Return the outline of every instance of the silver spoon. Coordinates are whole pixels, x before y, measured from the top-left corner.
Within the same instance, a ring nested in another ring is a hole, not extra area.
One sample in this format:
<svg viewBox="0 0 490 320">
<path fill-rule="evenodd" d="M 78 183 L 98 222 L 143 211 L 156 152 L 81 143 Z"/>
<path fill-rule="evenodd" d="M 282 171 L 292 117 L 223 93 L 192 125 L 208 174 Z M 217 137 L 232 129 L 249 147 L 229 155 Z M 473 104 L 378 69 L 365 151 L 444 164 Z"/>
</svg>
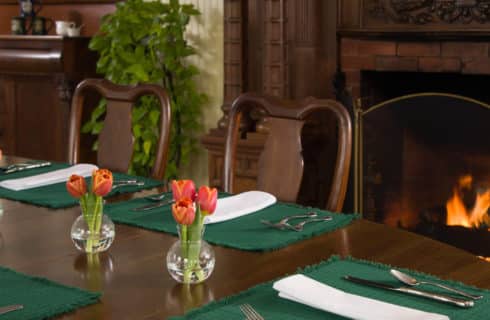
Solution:
<svg viewBox="0 0 490 320">
<path fill-rule="evenodd" d="M 404 283 L 410 286 L 417 286 L 421 284 L 423 284 L 432 285 L 452 292 L 472 299 L 475 300 L 481 299 L 484 296 L 480 295 L 473 295 L 460 290 L 443 285 L 438 283 L 425 281 L 419 281 L 416 279 L 404 273 L 394 269 L 391 269 L 390 272 L 393 276 L 403 283 Z"/>
</svg>

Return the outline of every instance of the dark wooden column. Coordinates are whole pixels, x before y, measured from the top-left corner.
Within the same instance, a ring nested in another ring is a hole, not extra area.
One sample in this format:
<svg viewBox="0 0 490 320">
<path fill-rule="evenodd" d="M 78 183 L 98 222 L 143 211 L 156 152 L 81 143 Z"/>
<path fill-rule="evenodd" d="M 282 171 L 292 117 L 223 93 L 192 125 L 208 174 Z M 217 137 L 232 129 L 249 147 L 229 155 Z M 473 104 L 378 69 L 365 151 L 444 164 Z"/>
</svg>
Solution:
<svg viewBox="0 0 490 320">
<path fill-rule="evenodd" d="M 306 0 L 224 0 L 224 96 L 223 115 L 216 127 L 202 138 L 202 142 L 209 152 L 209 179 L 211 184 L 220 187 L 222 170 L 224 139 L 227 122 L 227 114 L 231 103 L 242 92 L 251 91 L 270 94 L 286 98 L 299 99 L 310 95 L 322 98 L 333 98 L 333 88 L 331 84 L 336 68 L 336 27 L 337 1 Z M 243 125 L 243 129 L 248 131 L 247 138 L 238 143 L 235 188 L 236 192 L 254 188 L 256 181 L 257 159 L 263 148 L 264 136 L 267 132 L 267 121 L 259 116 Z"/>
</svg>

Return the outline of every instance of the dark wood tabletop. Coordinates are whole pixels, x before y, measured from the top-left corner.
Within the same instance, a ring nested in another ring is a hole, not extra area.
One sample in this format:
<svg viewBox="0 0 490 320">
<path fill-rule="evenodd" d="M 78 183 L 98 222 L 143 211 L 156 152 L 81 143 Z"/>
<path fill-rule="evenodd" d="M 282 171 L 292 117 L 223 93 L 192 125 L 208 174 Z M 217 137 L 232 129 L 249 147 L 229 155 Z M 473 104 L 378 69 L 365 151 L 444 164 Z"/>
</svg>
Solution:
<svg viewBox="0 0 490 320">
<path fill-rule="evenodd" d="M 91 261 L 76 250 L 70 238 L 70 227 L 81 211 L 78 207 L 56 210 L 38 207 L 0 198 L 0 265 L 32 275 L 44 277 L 63 284 L 103 292 L 101 302 L 64 315 L 58 319 L 164 319 L 173 315 L 181 315 L 191 309 L 212 301 L 237 293 L 257 284 L 294 272 L 297 268 L 317 263 L 328 258 L 334 254 L 372 260 L 379 262 L 412 269 L 490 289 L 490 263 L 463 251 L 412 233 L 364 220 L 359 220 L 342 229 L 306 240 L 279 250 L 265 253 L 249 252 L 215 246 L 216 266 L 212 275 L 205 283 L 193 286 L 185 286 L 176 283 L 167 272 L 165 261 L 167 251 L 177 238 L 166 234 L 118 224 L 116 226 L 116 237 L 112 247 L 97 260 Z M 120 197 L 112 200 L 117 201 L 128 197 Z M 143 192 L 132 196 L 143 196 Z"/>
</svg>

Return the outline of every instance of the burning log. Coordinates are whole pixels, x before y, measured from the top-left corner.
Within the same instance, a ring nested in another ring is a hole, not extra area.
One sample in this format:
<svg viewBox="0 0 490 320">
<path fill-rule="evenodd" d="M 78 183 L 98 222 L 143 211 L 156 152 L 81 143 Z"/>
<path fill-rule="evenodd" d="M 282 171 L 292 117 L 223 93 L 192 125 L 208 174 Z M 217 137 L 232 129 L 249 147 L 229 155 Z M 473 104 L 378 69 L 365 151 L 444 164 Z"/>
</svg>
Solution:
<svg viewBox="0 0 490 320">
<path fill-rule="evenodd" d="M 465 250 L 479 256 L 490 257 L 490 232 L 486 229 L 469 228 L 461 226 L 449 226 L 445 224 L 428 222 L 422 220 L 417 226 L 414 231 L 423 235 Z"/>
</svg>

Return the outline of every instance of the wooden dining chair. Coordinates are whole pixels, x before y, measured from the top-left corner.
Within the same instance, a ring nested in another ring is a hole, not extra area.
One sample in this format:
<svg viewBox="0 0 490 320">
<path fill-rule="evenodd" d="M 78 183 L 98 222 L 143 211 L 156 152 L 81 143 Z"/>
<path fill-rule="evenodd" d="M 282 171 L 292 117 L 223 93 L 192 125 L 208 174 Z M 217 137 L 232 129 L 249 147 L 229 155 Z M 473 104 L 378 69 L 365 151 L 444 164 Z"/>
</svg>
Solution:
<svg viewBox="0 0 490 320">
<path fill-rule="evenodd" d="M 228 133 L 226 138 L 223 180 L 223 189 L 228 192 L 233 192 L 236 151 L 241 118 L 257 108 L 261 109 L 265 112 L 269 133 L 258 163 L 257 189 L 274 194 L 280 200 L 290 202 L 296 202 L 300 187 L 304 169 L 302 150 L 301 133 L 306 117 L 314 112 L 324 110 L 330 111 L 334 115 L 338 128 L 338 133 L 336 138 L 338 146 L 331 187 L 327 196 L 326 210 L 341 212 L 346 192 L 351 156 L 352 130 L 350 117 L 346 109 L 338 102 L 331 100 L 322 100 L 310 98 L 297 102 L 248 93 L 239 96 L 233 103 L 229 115 Z"/>
<path fill-rule="evenodd" d="M 118 85 L 104 79 L 86 79 L 77 86 L 73 98 L 70 119 L 68 160 L 72 164 L 79 163 L 80 143 L 80 132 L 85 94 L 90 90 L 94 90 L 107 100 L 107 106 L 103 129 L 100 133 L 97 156 L 97 165 L 118 172 L 128 172 L 133 152 L 134 138 L 132 134 L 131 112 L 134 104 L 142 95 L 155 95 L 160 105 L 160 134 L 156 152 L 156 159 L 150 177 L 157 179 L 163 179 L 166 167 L 166 160 L 168 151 L 171 120 L 171 114 L 169 97 L 164 89 L 157 85 L 148 84 L 132 86 Z"/>
</svg>

